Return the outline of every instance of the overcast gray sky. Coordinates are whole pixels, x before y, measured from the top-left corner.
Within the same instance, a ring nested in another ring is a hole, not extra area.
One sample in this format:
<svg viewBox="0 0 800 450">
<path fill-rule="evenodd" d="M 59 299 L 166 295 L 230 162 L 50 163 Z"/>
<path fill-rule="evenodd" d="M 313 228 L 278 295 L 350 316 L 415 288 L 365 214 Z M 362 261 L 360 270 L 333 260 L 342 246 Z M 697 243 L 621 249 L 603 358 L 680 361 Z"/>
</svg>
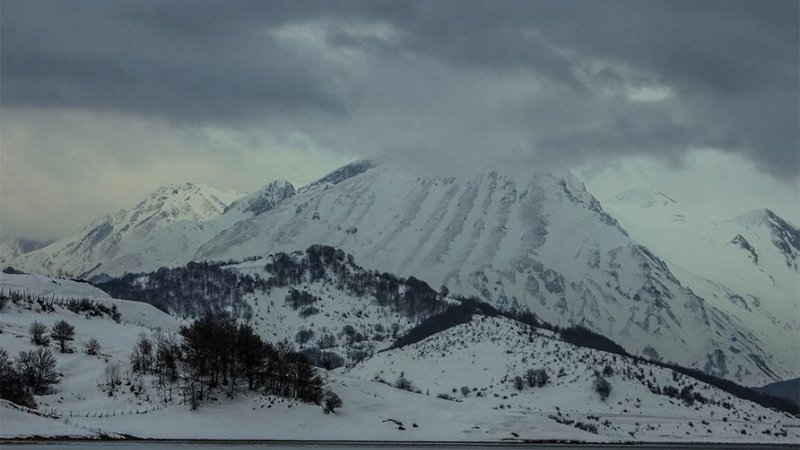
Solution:
<svg viewBox="0 0 800 450">
<path fill-rule="evenodd" d="M 585 177 L 601 199 L 619 185 L 658 183 L 684 190 L 692 182 L 708 196 L 721 192 L 722 211 L 769 205 L 796 221 L 800 156 L 798 152 L 798 2 L 793 0 L 749 1 L 722 0 L 462 1 L 240 1 L 78 1 L 3 0 L 0 9 L 0 234 L 44 238 L 67 233 L 101 213 L 131 204 L 160 184 L 191 180 L 229 189 L 251 190 L 276 177 L 302 184 L 351 159 L 389 154 L 420 167 L 446 169 L 568 167 Z"/>
</svg>

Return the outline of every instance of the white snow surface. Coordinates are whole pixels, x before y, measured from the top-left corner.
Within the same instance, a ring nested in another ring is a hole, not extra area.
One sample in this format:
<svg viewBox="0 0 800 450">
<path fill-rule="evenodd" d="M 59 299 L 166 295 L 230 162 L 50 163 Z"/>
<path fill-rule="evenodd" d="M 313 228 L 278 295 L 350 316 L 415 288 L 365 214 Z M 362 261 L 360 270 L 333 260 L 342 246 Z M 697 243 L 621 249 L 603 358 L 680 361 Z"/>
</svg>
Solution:
<svg viewBox="0 0 800 450">
<path fill-rule="evenodd" d="M 601 352 L 572 346 L 556 339 L 549 331 L 532 329 L 510 319 L 479 317 L 409 346 L 377 354 L 354 367 L 324 373 L 330 387 L 342 397 L 345 405 L 334 414 L 324 415 L 320 407 L 241 390 L 233 400 L 221 393 L 195 411 L 181 403 L 179 395 L 164 404 L 148 376 L 143 379 L 144 392 L 136 397 L 122 388 L 109 397 L 104 379 L 105 365 L 117 363 L 124 369 L 138 333 L 175 332 L 179 322 L 156 310 L 148 319 L 134 324 L 127 319 L 137 308 L 150 309 L 150 305 L 119 301 L 122 318 L 119 324 L 105 317 L 91 319 L 60 308 L 50 313 L 9 306 L 0 315 L 3 330 L 0 347 L 11 355 L 33 348 L 26 330 L 35 319 L 49 325 L 63 319 L 76 326 L 76 349 L 93 336 L 104 346 L 99 357 L 80 352 L 60 354 L 53 345 L 62 379 L 52 394 L 35 397 L 41 412 L 56 419 L 30 414 L 0 403 L 0 437 L 131 435 L 140 437 L 232 439 L 293 439 L 498 441 L 524 439 L 539 440 L 566 439 L 590 442 L 651 441 L 688 441 L 800 443 L 798 420 L 731 396 L 699 382 L 694 389 L 717 404 L 688 407 L 665 396 L 652 394 L 644 385 L 646 381 L 683 386 L 695 381 L 666 370 Z M 51 292 L 56 298 L 81 298 L 92 291 L 45 278 L 7 275 L 0 279 L 0 290 L 27 288 L 32 292 Z M 528 367 L 547 367 L 552 379 L 546 386 L 516 392 L 508 380 Z M 601 370 L 606 362 L 613 367 L 611 396 L 603 402 L 590 387 L 594 369 Z M 414 383 L 421 393 L 406 392 L 375 380 L 376 375 L 391 381 L 401 373 Z M 569 419 L 598 426 L 597 434 L 574 427 Z M 438 393 L 447 393 L 459 401 L 436 398 Z M 470 386 L 469 396 L 463 397 L 459 386 Z M 96 301 L 109 302 L 114 300 L 97 295 Z M 335 303 L 345 300 L 334 296 L 327 301 Z M 557 374 L 562 366 L 567 373 L 560 378 Z"/>
</svg>

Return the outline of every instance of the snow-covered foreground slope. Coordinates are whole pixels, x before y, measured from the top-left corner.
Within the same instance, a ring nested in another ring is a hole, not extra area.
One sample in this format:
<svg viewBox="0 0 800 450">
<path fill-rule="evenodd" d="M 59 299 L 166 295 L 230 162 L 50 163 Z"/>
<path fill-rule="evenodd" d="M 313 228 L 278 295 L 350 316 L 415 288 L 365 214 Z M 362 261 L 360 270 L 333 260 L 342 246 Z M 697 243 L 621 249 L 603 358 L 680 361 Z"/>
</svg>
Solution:
<svg viewBox="0 0 800 450">
<path fill-rule="evenodd" d="M 533 415 L 551 416 L 565 423 L 593 424 L 600 434 L 622 439 L 656 441 L 660 440 L 733 441 L 749 435 L 755 438 L 783 432 L 781 424 L 795 423 L 796 419 L 768 410 L 668 369 L 595 350 L 575 346 L 557 339 L 551 332 L 534 329 L 506 318 L 475 316 L 470 322 L 448 329 L 415 344 L 381 353 L 350 370 L 351 375 L 394 382 L 400 375 L 412 383 L 415 389 L 435 395 L 446 395 L 470 408 L 488 408 L 521 412 Z M 530 387 L 525 379 L 527 369 L 545 369 L 550 377 L 550 382 L 540 387 Z M 703 399 L 689 404 L 667 394 L 670 385 L 678 392 L 688 386 Z M 592 384 L 599 375 L 608 380 L 612 387 L 609 397 L 603 400 Z M 524 378 L 521 390 L 514 382 L 516 376 Z M 786 442 L 797 442 L 797 435 Z"/>
<path fill-rule="evenodd" d="M 81 229 L 45 247 L 22 255 L 9 261 L 14 267 L 42 274 L 56 274 L 60 271 L 76 276 L 88 276 L 101 273 L 121 273 L 135 267 L 158 267 L 185 263 L 194 253 L 200 243 L 216 234 L 219 230 L 208 229 L 208 221 L 220 215 L 232 203 L 245 193 L 221 191 L 208 186 L 191 183 L 160 187 L 134 206 L 97 219 Z"/>
<path fill-rule="evenodd" d="M 737 217 L 722 220 L 702 215 L 696 211 L 687 211 L 681 201 L 659 192 L 640 189 L 624 192 L 605 202 L 604 206 L 622 222 L 633 238 L 646 245 L 666 260 L 679 280 L 716 307 L 740 319 L 768 346 L 776 357 L 787 362 L 788 367 L 800 368 L 800 354 L 798 347 L 800 336 L 800 229 L 767 209 L 760 209 Z"/>
<path fill-rule="evenodd" d="M 576 347 L 553 338 L 550 332 L 532 329 L 510 319 L 476 316 L 470 321 L 403 348 L 380 353 L 350 368 L 324 372 L 330 387 L 341 396 L 345 405 L 333 414 L 324 414 L 320 407 L 241 390 L 233 400 L 221 394 L 192 411 L 177 391 L 171 401 L 162 402 L 162 395 L 148 377 L 109 395 L 105 380 L 105 367 L 116 362 L 125 369 L 131 347 L 139 333 L 152 333 L 154 328 L 175 330 L 179 322 L 156 311 L 148 322 L 129 323 L 125 316 L 153 308 L 141 303 L 116 300 L 122 316 L 119 324 L 106 317 L 89 318 L 58 308 L 50 313 L 10 306 L 0 314 L 3 330 L 1 347 L 12 354 L 33 347 L 27 336 L 28 325 L 35 320 L 47 322 L 64 319 L 76 326 L 76 348 L 93 336 L 104 345 L 100 357 L 80 353 L 56 354 L 62 379 L 53 394 L 35 397 L 45 417 L 32 415 L 4 403 L 0 404 L 0 436 L 131 436 L 168 438 L 483 441 L 519 440 L 638 441 L 800 442 L 795 419 L 735 398 L 698 382 L 694 389 L 708 402 L 685 407 L 681 401 L 650 392 L 646 382 L 681 387 L 694 381 L 663 369 L 639 364 L 602 352 Z M 509 379 L 529 367 L 544 367 L 552 377 L 546 386 L 515 391 Z M 32 292 L 46 292 L 55 280 L 8 275 L 0 280 L 0 290 L 28 286 Z M 592 369 L 602 370 L 606 361 L 613 367 L 611 395 L 604 403 L 591 388 Z M 374 379 L 376 375 L 391 381 L 402 374 L 414 383 L 421 393 L 398 389 Z M 67 284 L 63 290 L 54 289 L 56 298 L 91 292 Z M 327 300 L 331 308 L 347 299 L 335 295 Z M 460 401 L 436 398 L 442 392 Z M 113 302 L 107 297 L 95 296 L 98 302 Z M 470 387 L 467 397 L 461 393 L 461 385 Z"/>
</svg>

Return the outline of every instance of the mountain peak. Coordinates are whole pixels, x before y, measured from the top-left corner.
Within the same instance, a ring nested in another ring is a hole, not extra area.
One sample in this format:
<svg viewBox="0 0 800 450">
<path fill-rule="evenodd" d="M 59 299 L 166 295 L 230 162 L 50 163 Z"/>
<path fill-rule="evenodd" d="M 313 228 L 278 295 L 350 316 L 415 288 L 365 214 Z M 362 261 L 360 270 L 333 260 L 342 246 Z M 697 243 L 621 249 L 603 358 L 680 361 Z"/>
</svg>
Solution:
<svg viewBox="0 0 800 450">
<path fill-rule="evenodd" d="M 798 265 L 798 260 L 800 260 L 800 229 L 778 215 L 768 208 L 760 208 L 732 219 L 730 221 L 750 229 L 757 228 L 766 228 L 770 232 L 772 242 L 785 258 L 787 266 L 796 270 L 800 269 Z"/>
<path fill-rule="evenodd" d="M 235 191 L 224 191 L 202 184 L 187 181 L 183 183 L 162 185 L 154 190 L 132 208 L 124 211 L 131 213 L 135 216 L 144 213 L 162 213 L 162 217 L 169 222 L 185 219 L 204 221 L 212 219 L 222 213 L 229 204 L 243 196 L 243 192 Z M 121 210 L 117 215 L 124 214 Z"/>
<path fill-rule="evenodd" d="M 257 191 L 229 205 L 224 211 L 227 212 L 232 209 L 239 208 L 244 212 L 250 212 L 255 216 L 261 214 L 274 208 L 280 203 L 286 199 L 293 197 L 296 193 L 295 187 L 288 180 L 273 180 L 262 187 Z"/>
</svg>

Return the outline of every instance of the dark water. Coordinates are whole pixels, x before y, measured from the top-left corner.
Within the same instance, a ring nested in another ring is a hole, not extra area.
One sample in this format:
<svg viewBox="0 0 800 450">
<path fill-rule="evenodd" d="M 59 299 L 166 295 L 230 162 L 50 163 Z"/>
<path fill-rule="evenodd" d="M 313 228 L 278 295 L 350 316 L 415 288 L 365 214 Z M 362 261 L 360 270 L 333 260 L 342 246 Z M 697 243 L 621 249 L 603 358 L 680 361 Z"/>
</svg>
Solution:
<svg viewBox="0 0 800 450">
<path fill-rule="evenodd" d="M 600 445 L 594 444 L 581 445 L 567 444 L 534 444 L 448 443 L 347 443 L 275 442 L 208 442 L 186 441 L 88 442 L 65 441 L 21 442 L 4 441 L 0 445 L 4 449 L 9 448 L 31 450 L 120 450 L 146 449 L 151 450 L 186 450 L 190 449 L 211 450 L 254 450 L 258 449 L 269 450 L 285 449 L 292 450 L 342 450 L 346 449 L 365 450 L 403 450 L 412 449 L 435 450 L 494 449 L 498 450 L 528 448 L 539 450 L 632 449 L 651 450 L 680 449 L 707 450 L 786 449 L 798 447 L 790 445 L 720 444 L 645 444 L 629 445 L 607 444 Z"/>
</svg>

